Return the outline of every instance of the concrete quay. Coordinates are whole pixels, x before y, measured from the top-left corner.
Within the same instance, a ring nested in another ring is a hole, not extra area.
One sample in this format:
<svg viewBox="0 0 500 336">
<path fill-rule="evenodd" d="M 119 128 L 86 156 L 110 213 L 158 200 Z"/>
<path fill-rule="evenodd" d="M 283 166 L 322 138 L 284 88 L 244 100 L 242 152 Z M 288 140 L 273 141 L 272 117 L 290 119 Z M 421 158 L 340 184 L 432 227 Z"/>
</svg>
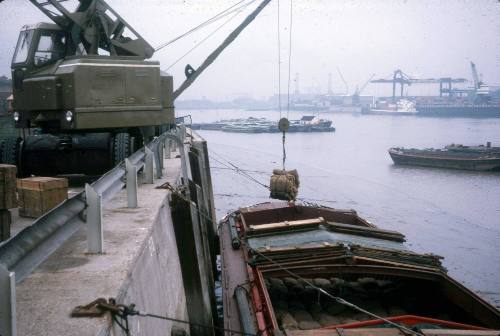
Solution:
<svg viewBox="0 0 500 336">
<path fill-rule="evenodd" d="M 213 316 L 215 312 L 213 271 L 215 267 L 215 215 L 206 142 L 196 134 L 188 135 L 184 143 L 189 179 L 189 188 L 184 188 L 181 173 L 181 157 L 178 150 L 165 152 L 163 177 L 154 180 L 154 184 L 138 184 L 138 208 L 128 208 L 126 190 L 122 190 L 110 201 L 103 205 L 103 220 L 104 254 L 88 254 L 86 228 L 82 228 L 26 278 L 16 286 L 16 299 L 17 335 L 128 335 L 113 319 L 109 312 L 100 317 L 70 317 L 71 312 L 76 306 L 85 305 L 98 298 L 116 298 L 117 303 L 128 305 L 133 303 L 139 311 L 206 325 L 213 325 Z M 214 330 L 191 326 L 187 324 L 148 317 L 128 316 L 130 335 L 212 335 Z M 15 220 L 14 233 L 30 224 L 26 219 Z"/>
</svg>

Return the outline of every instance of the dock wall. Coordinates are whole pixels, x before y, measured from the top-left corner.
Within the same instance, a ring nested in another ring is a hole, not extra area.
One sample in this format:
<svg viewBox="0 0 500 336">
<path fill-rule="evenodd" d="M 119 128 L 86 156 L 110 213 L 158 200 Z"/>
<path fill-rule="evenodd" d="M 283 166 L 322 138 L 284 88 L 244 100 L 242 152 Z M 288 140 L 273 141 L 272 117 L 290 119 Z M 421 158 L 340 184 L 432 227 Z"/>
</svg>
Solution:
<svg viewBox="0 0 500 336">
<path fill-rule="evenodd" d="M 218 244 L 216 239 L 213 197 L 206 142 L 195 134 L 190 134 L 181 142 L 167 141 L 167 149 L 164 154 L 162 177 L 156 178 L 153 184 L 139 183 L 137 190 L 138 207 L 127 207 L 127 193 L 124 188 L 102 207 L 104 253 L 87 253 L 87 229 L 85 224 L 49 257 L 16 286 L 16 317 L 17 335 L 42 335 L 65 336 L 78 335 L 119 336 L 128 334 L 112 319 L 110 312 L 98 317 L 71 317 L 72 310 L 77 306 L 85 305 L 99 298 L 115 298 L 117 303 L 125 305 L 135 304 L 136 310 L 188 322 L 184 323 L 134 315 L 128 317 L 130 335 L 177 335 L 213 335 L 214 316 L 215 312 L 214 285 L 215 256 Z M 190 322 L 209 326 L 204 328 L 194 326 Z M 142 173 L 138 176 L 139 182 L 145 178 Z M 187 161 L 183 165 L 181 157 L 185 157 Z"/>
</svg>

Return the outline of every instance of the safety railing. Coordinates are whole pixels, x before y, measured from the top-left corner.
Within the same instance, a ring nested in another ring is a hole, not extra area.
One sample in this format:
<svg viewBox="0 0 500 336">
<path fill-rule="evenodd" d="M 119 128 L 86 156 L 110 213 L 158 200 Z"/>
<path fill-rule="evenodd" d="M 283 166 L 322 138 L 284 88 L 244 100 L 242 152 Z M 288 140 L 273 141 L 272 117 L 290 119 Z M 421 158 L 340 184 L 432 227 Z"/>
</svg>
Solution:
<svg viewBox="0 0 500 336">
<path fill-rule="evenodd" d="M 189 192 L 188 183 L 188 169 L 184 144 L 186 136 L 186 128 L 183 124 L 173 130 L 167 131 L 142 148 L 138 150 L 93 183 L 85 185 L 85 190 L 67 200 L 0 245 L 0 336 L 16 336 L 16 284 L 22 281 L 84 225 L 87 225 L 87 252 L 98 254 L 104 252 L 104 241 L 102 221 L 102 210 L 103 204 L 111 200 L 121 189 L 126 188 L 128 208 L 135 208 L 138 204 L 138 175 L 140 171 L 142 183 L 150 184 L 154 183 L 154 178 L 162 178 L 164 157 L 170 158 L 172 151 L 177 148 L 181 157 L 181 174 L 186 192 Z"/>
</svg>

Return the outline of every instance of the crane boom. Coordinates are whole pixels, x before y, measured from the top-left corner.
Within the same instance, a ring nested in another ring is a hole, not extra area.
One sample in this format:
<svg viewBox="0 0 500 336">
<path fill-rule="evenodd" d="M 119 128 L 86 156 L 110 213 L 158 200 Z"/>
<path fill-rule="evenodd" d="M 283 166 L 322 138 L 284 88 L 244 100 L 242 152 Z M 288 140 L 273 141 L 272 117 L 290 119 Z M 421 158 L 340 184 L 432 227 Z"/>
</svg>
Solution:
<svg viewBox="0 0 500 336">
<path fill-rule="evenodd" d="M 476 90 L 480 88 L 480 86 L 482 83 L 480 82 L 476 67 L 475 63 L 471 62 L 470 61 L 472 75 L 474 84 L 474 89 Z"/>
<path fill-rule="evenodd" d="M 197 78 L 209 66 L 213 63 L 218 56 L 222 53 L 224 49 L 234 41 L 238 36 L 256 17 L 268 4 L 271 0 L 263 0 L 260 4 L 251 14 L 247 16 L 243 22 L 234 30 L 230 33 L 222 43 L 211 53 L 197 69 L 193 71 L 187 79 L 182 83 L 178 89 L 174 91 L 173 96 L 174 100 L 184 92 Z"/>
<path fill-rule="evenodd" d="M 337 70 L 344 84 L 346 89 L 346 93 L 344 94 L 348 95 L 349 91 L 348 84 L 345 79 L 339 68 L 337 66 Z"/>
</svg>

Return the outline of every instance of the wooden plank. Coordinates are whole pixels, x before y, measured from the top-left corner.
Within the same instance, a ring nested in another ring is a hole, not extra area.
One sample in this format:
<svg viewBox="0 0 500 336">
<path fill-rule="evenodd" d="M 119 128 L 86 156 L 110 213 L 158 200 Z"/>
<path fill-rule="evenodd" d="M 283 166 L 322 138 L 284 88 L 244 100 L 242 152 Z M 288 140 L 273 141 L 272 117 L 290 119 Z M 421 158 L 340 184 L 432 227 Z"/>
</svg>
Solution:
<svg viewBox="0 0 500 336">
<path fill-rule="evenodd" d="M 62 202 L 67 199 L 67 179 L 60 178 L 40 177 L 34 177 L 32 178 L 20 179 L 17 183 L 18 188 L 19 202 L 20 207 L 19 212 L 19 216 L 36 218 L 41 216 Z"/>
<path fill-rule="evenodd" d="M 379 229 L 378 228 L 364 227 L 363 226 L 347 224 L 334 222 L 328 222 L 326 223 L 330 231 L 345 233 L 364 236 L 383 239 L 400 242 L 405 242 L 405 236 L 399 232 Z"/>
<path fill-rule="evenodd" d="M 249 231 L 257 233 L 258 232 L 264 232 L 283 229 L 289 228 L 290 229 L 294 229 L 306 227 L 313 227 L 325 223 L 324 217 L 320 217 L 316 218 L 310 219 L 291 221 L 286 221 L 282 222 L 265 224 L 257 225 L 249 225 Z"/>
<path fill-rule="evenodd" d="M 68 187 L 68 180 L 65 178 L 41 177 L 31 177 L 17 180 L 17 187 L 18 189 L 43 191 L 57 189 L 63 189 Z"/>
<path fill-rule="evenodd" d="M 16 208 L 18 205 L 17 201 L 16 188 L 16 177 L 17 169 L 15 165 L 0 164 L 0 209 L 7 209 Z"/>
<path fill-rule="evenodd" d="M 286 330 L 286 335 L 293 336 L 358 336 L 405 336 L 401 331 L 395 328 L 356 328 L 354 329 L 339 329 L 342 331 L 340 332 L 336 329 L 324 329 L 302 330 Z"/>
</svg>

